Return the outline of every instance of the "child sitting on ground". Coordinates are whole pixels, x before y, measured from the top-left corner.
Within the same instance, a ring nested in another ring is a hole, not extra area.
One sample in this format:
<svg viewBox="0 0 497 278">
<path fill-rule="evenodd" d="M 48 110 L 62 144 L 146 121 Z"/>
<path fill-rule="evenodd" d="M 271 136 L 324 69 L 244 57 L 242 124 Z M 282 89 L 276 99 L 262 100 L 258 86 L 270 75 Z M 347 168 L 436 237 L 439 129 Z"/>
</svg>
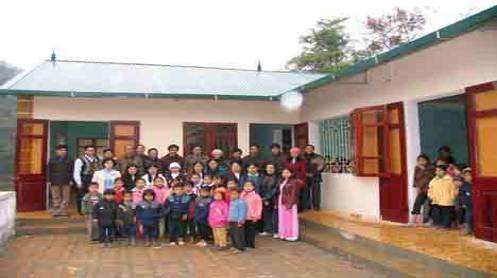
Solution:
<svg viewBox="0 0 497 278">
<path fill-rule="evenodd" d="M 257 222 L 261 219 L 262 211 L 262 200 L 258 193 L 255 192 L 255 187 L 253 181 L 246 181 L 243 187 L 243 191 L 241 194 L 241 198 L 246 202 L 247 206 L 246 220 L 244 226 L 245 237 L 246 247 L 251 248 L 255 248 L 255 239 L 257 232 Z"/>
<path fill-rule="evenodd" d="M 117 213 L 117 206 L 114 200 L 114 191 L 111 189 L 106 189 L 104 192 L 104 198 L 96 204 L 93 210 L 93 221 L 98 223 L 99 235 L 99 241 L 102 247 L 110 247 L 113 239 L 114 232 Z"/>
<path fill-rule="evenodd" d="M 188 211 L 190 203 L 190 197 L 185 195 L 184 187 L 183 183 L 178 182 L 174 185 L 173 189 L 173 193 L 167 198 L 165 204 L 164 203 L 165 210 L 168 220 L 169 238 L 171 246 L 180 245 L 184 245 L 184 241 L 182 237 L 185 227 L 185 222 L 188 216 Z"/>
<path fill-rule="evenodd" d="M 436 175 L 434 179 L 430 182 L 428 190 L 428 196 L 432 201 L 432 211 L 434 223 L 436 226 L 441 227 L 448 229 L 452 226 L 451 225 L 454 213 L 454 205 L 455 199 L 458 193 L 455 185 L 452 178 L 447 174 L 447 165 L 436 165 Z"/>
<path fill-rule="evenodd" d="M 119 229 L 120 234 L 128 239 L 128 244 L 134 246 L 135 244 L 136 232 L 136 228 L 135 224 L 136 220 L 136 207 L 132 200 L 132 192 L 126 191 L 123 196 L 123 203 L 118 204 L 117 217 L 118 231 Z"/>
<path fill-rule="evenodd" d="M 143 199 L 143 194 L 146 189 L 146 183 L 144 179 L 140 178 L 138 178 L 137 180 L 136 178 L 135 186 L 132 190 L 133 202 L 138 203 L 142 201 Z"/>
<path fill-rule="evenodd" d="M 86 223 L 88 236 L 90 242 L 98 240 L 98 226 L 93 220 L 93 210 L 95 205 L 103 199 L 102 195 L 98 190 L 98 183 L 94 182 L 89 185 L 88 192 L 82 199 L 81 210 L 86 219 Z"/>
<path fill-rule="evenodd" d="M 143 193 L 143 201 L 139 203 L 136 207 L 136 212 L 137 218 L 142 226 L 143 232 L 145 239 L 145 246 L 147 247 L 151 246 L 156 248 L 160 248 L 160 244 L 157 242 L 158 224 L 159 219 L 162 217 L 162 207 L 160 203 L 155 200 L 155 192 L 151 189 L 146 189 Z"/>
<path fill-rule="evenodd" d="M 228 206 L 224 199 L 224 195 L 222 191 L 216 190 L 213 194 L 213 199 L 214 199 L 211 203 L 209 208 L 208 223 L 212 230 L 214 238 L 214 246 L 220 249 L 225 248 L 227 244 L 226 231 L 228 215 Z"/>
<path fill-rule="evenodd" d="M 208 220 L 209 210 L 212 199 L 210 196 L 210 191 L 208 187 L 201 187 L 199 191 L 199 198 L 198 196 L 195 202 L 194 217 L 194 223 L 200 236 L 200 240 L 197 244 L 197 246 L 203 247 L 207 246 L 207 242 L 209 238 L 210 234 L 210 229 L 208 224 Z"/>
<path fill-rule="evenodd" d="M 235 254 L 245 250 L 245 246 L 244 225 L 246 217 L 247 211 L 247 205 L 245 201 L 239 198 L 240 196 L 241 189 L 239 189 L 230 191 L 230 203 L 228 216 L 229 228 L 230 237 L 233 249 L 233 253 Z"/>
</svg>

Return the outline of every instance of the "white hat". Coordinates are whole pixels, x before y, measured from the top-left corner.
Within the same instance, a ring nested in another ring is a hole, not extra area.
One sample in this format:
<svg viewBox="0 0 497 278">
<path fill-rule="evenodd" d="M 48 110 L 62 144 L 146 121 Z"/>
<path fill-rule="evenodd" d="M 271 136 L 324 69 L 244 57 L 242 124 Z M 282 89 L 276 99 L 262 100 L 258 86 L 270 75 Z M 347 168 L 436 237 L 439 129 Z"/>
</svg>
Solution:
<svg viewBox="0 0 497 278">
<path fill-rule="evenodd" d="M 215 154 L 223 154 L 223 151 L 220 149 L 215 149 L 210 152 L 214 155 Z"/>
<path fill-rule="evenodd" d="M 176 168 L 182 169 L 181 168 L 180 164 L 176 162 L 173 162 L 169 164 L 169 169 Z"/>
</svg>

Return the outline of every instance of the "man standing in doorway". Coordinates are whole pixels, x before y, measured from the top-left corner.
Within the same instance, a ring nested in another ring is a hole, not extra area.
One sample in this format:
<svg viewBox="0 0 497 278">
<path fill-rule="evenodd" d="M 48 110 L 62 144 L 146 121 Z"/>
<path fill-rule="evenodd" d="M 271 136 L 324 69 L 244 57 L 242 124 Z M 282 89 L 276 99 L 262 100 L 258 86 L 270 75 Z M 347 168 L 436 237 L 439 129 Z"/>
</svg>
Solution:
<svg viewBox="0 0 497 278">
<path fill-rule="evenodd" d="M 81 201 L 84 196 L 87 192 L 93 176 L 94 172 L 100 169 L 100 163 L 98 158 L 96 155 L 94 146 L 86 146 L 85 149 L 85 154 L 81 157 L 75 160 L 74 165 L 73 178 L 75 182 L 78 189 L 78 193 L 77 204 L 78 211 L 81 215 Z"/>
<path fill-rule="evenodd" d="M 321 183 L 322 181 L 321 174 L 325 166 L 325 162 L 324 158 L 320 155 L 315 153 L 315 147 L 311 144 L 306 144 L 304 151 L 304 157 L 306 160 L 306 164 L 307 182 L 308 186 L 304 190 L 309 191 L 304 193 L 308 196 L 308 204 L 304 204 L 303 208 L 307 209 L 311 208 L 315 210 L 319 210 L 321 202 Z"/>
<path fill-rule="evenodd" d="M 160 160 L 162 164 L 162 167 L 165 172 L 170 170 L 169 169 L 169 165 L 174 162 L 178 163 L 181 167 L 182 170 L 184 167 L 184 159 L 178 153 L 179 149 L 179 145 L 173 144 L 168 146 L 168 154 L 162 157 Z"/>
<path fill-rule="evenodd" d="M 56 148 L 56 156 L 50 159 L 48 163 L 47 179 L 52 198 L 52 213 L 53 217 L 62 216 L 68 216 L 67 208 L 70 200 L 70 194 L 73 170 L 73 162 L 69 159 L 67 154 L 68 152 L 66 145 L 58 145 Z"/>
</svg>

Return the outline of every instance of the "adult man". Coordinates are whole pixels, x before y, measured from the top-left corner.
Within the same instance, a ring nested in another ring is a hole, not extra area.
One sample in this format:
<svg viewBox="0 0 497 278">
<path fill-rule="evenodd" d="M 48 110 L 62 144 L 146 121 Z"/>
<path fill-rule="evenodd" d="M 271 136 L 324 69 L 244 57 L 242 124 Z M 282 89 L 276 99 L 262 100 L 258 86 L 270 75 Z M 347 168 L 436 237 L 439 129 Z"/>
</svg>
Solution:
<svg viewBox="0 0 497 278">
<path fill-rule="evenodd" d="M 48 163 L 47 179 L 49 187 L 51 191 L 52 199 L 52 213 L 53 217 L 62 216 L 68 216 L 67 209 L 70 199 L 70 194 L 73 170 L 73 163 L 67 156 L 67 145 L 58 145 L 56 148 L 56 156 L 50 159 Z"/>
<path fill-rule="evenodd" d="M 159 173 L 163 173 L 162 164 L 158 156 L 159 154 L 158 149 L 154 148 L 150 148 L 149 150 L 148 148 L 147 154 L 148 154 L 145 160 L 144 165 L 144 166 L 147 171 L 149 167 L 153 165 L 159 168 Z"/>
<path fill-rule="evenodd" d="M 94 172 L 100 169 L 100 163 L 98 158 L 95 154 L 95 148 L 92 146 L 86 146 L 85 149 L 85 154 L 77 159 L 76 159 L 74 163 L 73 178 L 75 182 L 78 189 L 77 204 L 78 211 L 81 215 L 81 201 L 87 191 L 92 179 Z"/>
<path fill-rule="evenodd" d="M 310 199 L 307 204 L 304 204 L 303 208 L 306 209 L 311 208 L 315 210 L 319 210 L 321 201 L 321 183 L 322 181 L 321 174 L 325 166 L 325 162 L 324 158 L 320 155 L 315 153 L 315 147 L 311 144 L 307 144 L 304 149 L 304 157 L 306 160 L 306 164 L 307 182 L 308 186 L 304 190 L 309 191 L 305 193 Z"/>
<path fill-rule="evenodd" d="M 135 155 L 133 159 L 133 162 L 137 167 L 140 175 L 144 175 L 146 172 L 145 165 L 146 159 L 147 161 L 147 156 L 145 153 L 146 148 L 144 145 L 140 144 L 138 144 L 135 148 Z"/>
<path fill-rule="evenodd" d="M 230 167 L 233 162 L 237 162 L 241 166 L 243 166 L 243 162 L 242 155 L 243 151 L 239 148 L 234 148 L 231 153 L 231 157 L 227 160 L 227 163 Z"/>
<path fill-rule="evenodd" d="M 121 173 L 123 175 L 125 174 L 127 169 L 129 165 L 134 164 L 135 154 L 135 150 L 134 146 L 128 145 L 125 149 L 125 153 L 122 157 L 118 159 L 117 166 L 118 169 Z"/>
<path fill-rule="evenodd" d="M 260 154 L 260 149 L 259 145 L 255 144 L 250 145 L 249 154 L 243 158 L 243 167 L 245 171 L 250 164 L 256 165 L 258 169 L 262 169 L 264 162 L 262 157 Z"/>
<path fill-rule="evenodd" d="M 181 169 L 183 169 L 184 161 L 183 157 L 182 157 L 178 154 L 179 148 L 179 146 L 175 144 L 172 144 L 168 146 L 168 154 L 162 157 L 160 160 L 162 164 L 162 167 L 164 171 L 169 171 L 169 165 L 174 162 L 178 163 L 181 167 Z"/>
<path fill-rule="evenodd" d="M 270 146 L 271 150 L 271 156 L 266 160 L 266 164 L 271 164 L 275 166 L 276 172 L 279 175 L 285 166 L 287 162 L 288 158 L 288 156 L 284 154 L 281 150 L 281 146 L 277 143 L 274 143 Z"/>
<path fill-rule="evenodd" d="M 205 167 L 208 157 L 207 156 L 203 154 L 201 146 L 193 146 L 192 153 L 186 156 L 184 160 L 185 165 L 184 165 L 186 173 L 192 171 L 194 164 L 198 162 L 202 163 Z"/>
</svg>

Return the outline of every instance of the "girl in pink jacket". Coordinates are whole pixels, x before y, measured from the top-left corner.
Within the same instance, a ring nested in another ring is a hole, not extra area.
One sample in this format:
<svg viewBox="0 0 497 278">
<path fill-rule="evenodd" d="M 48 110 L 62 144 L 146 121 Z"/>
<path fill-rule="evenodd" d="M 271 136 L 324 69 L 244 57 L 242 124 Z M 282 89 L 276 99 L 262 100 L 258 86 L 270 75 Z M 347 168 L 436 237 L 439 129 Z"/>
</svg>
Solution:
<svg viewBox="0 0 497 278">
<path fill-rule="evenodd" d="M 246 181 L 243 186 L 244 190 L 241 195 L 241 199 L 243 199 L 247 204 L 248 209 L 247 210 L 246 221 L 244 226 L 245 228 L 245 235 L 246 247 L 251 248 L 255 248 L 256 227 L 256 223 L 261 219 L 262 211 L 262 200 L 260 196 L 255 191 L 255 186 L 252 181 Z"/>
<path fill-rule="evenodd" d="M 208 222 L 213 231 L 214 241 L 215 246 L 219 248 L 224 248 L 227 244 L 227 240 L 226 229 L 228 222 L 228 218 L 229 208 L 227 203 L 224 199 L 224 191 L 216 190 L 213 195 L 214 201 L 210 205 L 209 209 Z"/>
</svg>

